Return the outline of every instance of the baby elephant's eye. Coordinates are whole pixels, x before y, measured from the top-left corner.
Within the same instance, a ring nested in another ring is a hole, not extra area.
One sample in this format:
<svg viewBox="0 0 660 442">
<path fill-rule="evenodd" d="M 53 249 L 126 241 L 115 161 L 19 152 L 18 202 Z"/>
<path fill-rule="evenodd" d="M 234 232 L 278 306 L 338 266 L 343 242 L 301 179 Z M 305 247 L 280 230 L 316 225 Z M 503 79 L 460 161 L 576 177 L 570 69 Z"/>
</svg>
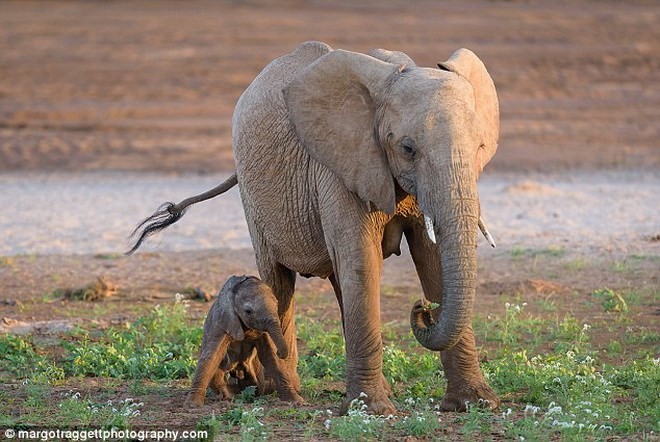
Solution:
<svg viewBox="0 0 660 442">
<path fill-rule="evenodd" d="M 247 308 L 246 307 L 245 312 L 247 315 L 251 315 L 253 314 L 253 310 L 251 308 Z"/>
</svg>

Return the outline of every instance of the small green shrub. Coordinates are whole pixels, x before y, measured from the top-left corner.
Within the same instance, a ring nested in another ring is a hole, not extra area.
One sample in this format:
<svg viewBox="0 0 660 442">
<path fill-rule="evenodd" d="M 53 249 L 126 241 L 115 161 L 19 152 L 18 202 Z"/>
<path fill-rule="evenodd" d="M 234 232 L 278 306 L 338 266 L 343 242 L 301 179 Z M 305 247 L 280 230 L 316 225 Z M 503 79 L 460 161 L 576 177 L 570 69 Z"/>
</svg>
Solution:
<svg viewBox="0 0 660 442">
<path fill-rule="evenodd" d="M 70 391 L 67 395 L 67 398 L 58 404 L 59 412 L 55 419 L 59 425 L 74 427 L 88 427 L 92 426 L 104 429 L 130 429 L 132 420 L 141 414 L 140 409 L 144 404 L 136 402 L 131 398 L 128 398 L 118 401 L 109 400 L 104 403 L 97 403 L 88 398 L 83 400 L 79 392 Z"/>
<path fill-rule="evenodd" d="M 486 434 L 490 434 L 492 430 L 492 420 L 493 414 L 490 410 L 485 410 L 477 404 L 468 404 L 467 411 L 466 413 L 458 417 L 457 421 L 463 425 L 460 431 L 467 438 L 475 437 L 475 434 L 482 436 Z"/>
<path fill-rule="evenodd" d="M 422 437 L 431 435 L 440 428 L 440 422 L 436 413 L 436 412 L 428 408 L 425 408 L 420 411 L 415 410 L 411 412 L 411 415 L 402 417 L 394 424 L 394 428 L 403 434 L 409 436 Z"/>
<path fill-rule="evenodd" d="M 380 416 L 376 416 L 372 415 L 367 412 L 367 406 L 363 399 L 367 396 L 363 394 L 359 398 L 355 399 L 350 403 L 347 415 L 338 417 L 333 419 L 328 418 L 325 422 L 326 430 L 333 436 L 343 440 L 368 440 L 379 439 L 383 432 L 386 430 L 387 418 Z"/>
<path fill-rule="evenodd" d="M 297 325 L 299 339 L 305 343 L 307 349 L 299 356 L 299 372 L 301 377 L 311 377 L 316 379 L 333 380 L 340 380 L 345 378 L 346 364 L 344 350 L 344 341 L 339 331 L 332 331 L 328 330 L 329 324 L 323 324 L 313 320 L 298 320 Z"/>
<path fill-rule="evenodd" d="M 99 341 L 92 341 L 84 331 L 79 342 L 63 344 L 68 351 L 64 366 L 66 374 L 76 376 L 100 376 L 127 379 L 177 379 L 191 376 L 196 366 L 196 358 L 201 340 L 201 328 L 187 325 L 186 304 L 176 303 L 168 307 L 156 306 L 149 315 L 140 318 L 132 324 L 128 324 L 125 328 L 108 329 Z"/>
<path fill-rule="evenodd" d="M 622 314 L 628 313 L 629 309 L 628 304 L 621 293 L 610 289 L 605 288 L 603 289 L 594 290 L 593 295 L 596 299 L 600 300 L 601 304 L 606 312 L 612 312 Z"/>
<path fill-rule="evenodd" d="M 222 431 L 224 422 L 228 429 L 232 427 L 239 427 L 241 440 L 245 442 L 254 441 L 268 440 L 269 436 L 269 431 L 261 420 L 264 416 L 264 409 L 261 407 L 255 407 L 248 410 L 238 407 L 229 410 L 221 415 L 218 422 L 215 418 L 212 420 L 206 420 L 205 425 L 209 426 L 215 431 Z"/>
</svg>

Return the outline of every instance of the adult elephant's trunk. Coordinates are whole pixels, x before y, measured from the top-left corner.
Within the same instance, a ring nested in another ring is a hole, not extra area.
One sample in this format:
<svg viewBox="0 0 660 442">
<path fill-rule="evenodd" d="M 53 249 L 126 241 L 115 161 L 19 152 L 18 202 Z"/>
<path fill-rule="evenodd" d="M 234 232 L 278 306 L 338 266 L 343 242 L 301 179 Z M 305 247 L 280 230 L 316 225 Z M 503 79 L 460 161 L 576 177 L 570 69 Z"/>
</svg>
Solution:
<svg viewBox="0 0 660 442">
<path fill-rule="evenodd" d="M 476 247 L 479 210 L 476 181 L 472 167 L 462 166 L 459 161 L 451 165 L 446 173 L 440 175 L 447 178 L 433 195 L 429 195 L 420 202 L 422 210 L 431 210 L 425 214 L 433 221 L 434 231 L 438 235 L 442 276 L 442 297 L 441 312 L 436 322 L 432 313 L 421 301 L 416 302 L 411 312 L 410 320 L 412 331 L 419 343 L 430 350 L 441 351 L 451 348 L 458 342 L 465 329 L 471 324 L 476 285 Z"/>
<path fill-rule="evenodd" d="M 284 338 L 279 320 L 275 319 L 268 324 L 266 328 L 266 331 L 269 335 L 273 341 L 277 349 L 277 354 L 280 359 L 284 359 L 288 357 L 289 352 L 288 347 Z"/>
</svg>

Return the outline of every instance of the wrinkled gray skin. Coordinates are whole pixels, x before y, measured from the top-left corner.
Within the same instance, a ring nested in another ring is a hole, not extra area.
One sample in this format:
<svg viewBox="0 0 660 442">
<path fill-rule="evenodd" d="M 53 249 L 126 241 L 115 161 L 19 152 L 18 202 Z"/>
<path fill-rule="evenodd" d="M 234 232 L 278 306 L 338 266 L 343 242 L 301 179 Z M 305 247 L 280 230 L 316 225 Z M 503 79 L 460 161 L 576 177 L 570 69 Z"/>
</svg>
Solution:
<svg viewBox="0 0 660 442">
<path fill-rule="evenodd" d="M 279 358 L 286 358 L 290 352 L 282 333 L 278 316 L 278 303 L 270 287 L 255 277 L 232 276 L 225 284 L 210 309 L 204 324 L 200 355 L 187 402 L 198 405 L 203 405 L 208 385 L 228 399 L 235 393 L 227 386 L 226 373 L 235 373 L 239 378 L 245 376 L 246 372 L 255 382 L 259 380 L 261 365 L 269 371 L 281 399 L 293 402 L 303 402 L 301 398 L 292 386 L 291 378 L 297 376 L 295 372 L 284 372 L 286 366 L 277 364 L 276 353 Z M 255 361 L 256 354 L 260 360 Z"/>
<path fill-rule="evenodd" d="M 416 337 L 426 347 L 440 352 L 448 383 L 443 410 L 464 410 L 466 400 L 475 403 L 484 398 L 492 408 L 500 403 L 480 372 L 471 322 L 476 285 L 477 224 L 480 213 L 476 179 L 495 152 L 499 135 L 499 109 L 494 85 L 482 62 L 468 49 L 460 49 L 437 68 L 420 68 L 405 54 L 377 49 L 369 55 L 333 49 L 320 42 L 308 42 L 267 65 L 238 101 L 233 118 L 233 144 L 240 192 L 261 278 L 274 290 L 279 302 L 279 313 L 286 342 L 291 351 L 286 359 L 276 361 L 283 371 L 295 372 L 298 356 L 295 342 L 293 293 L 296 272 L 304 276 L 329 277 L 341 306 L 347 358 L 347 394 L 343 409 L 364 391 L 370 411 L 385 415 L 395 412 L 382 373 L 379 285 L 383 259 L 399 251 L 400 240 L 405 236 L 426 298 L 442 305 L 429 315 L 416 305 L 410 317 Z M 422 213 L 430 217 L 438 244 L 432 243 L 426 235 Z M 293 383 L 298 392 L 300 387 L 297 375 Z"/>
</svg>

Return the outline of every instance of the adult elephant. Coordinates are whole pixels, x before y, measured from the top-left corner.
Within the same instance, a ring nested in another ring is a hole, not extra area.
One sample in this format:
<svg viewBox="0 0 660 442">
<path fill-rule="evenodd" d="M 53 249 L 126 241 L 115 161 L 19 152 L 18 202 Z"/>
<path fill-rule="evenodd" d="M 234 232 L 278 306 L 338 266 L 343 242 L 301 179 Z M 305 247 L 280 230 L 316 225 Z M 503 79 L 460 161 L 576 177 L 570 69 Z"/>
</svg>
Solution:
<svg viewBox="0 0 660 442">
<path fill-rule="evenodd" d="M 417 67 L 405 53 L 376 50 L 369 55 L 334 49 L 320 42 L 308 42 L 267 65 L 238 100 L 234 113 L 232 139 L 239 187 L 260 276 L 276 293 L 284 336 L 291 351 L 287 359 L 276 361 L 295 374 L 298 357 L 295 344 L 293 292 L 296 274 L 330 278 L 341 307 L 346 346 L 346 406 L 363 392 L 371 412 L 386 415 L 395 412 L 382 373 L 382 350 L 379 284 L 383 259 L 399 251 L 400 239 L 405 235 L 426 298 L 441 305 L 437 312 L 428 312 L 418 303 L 412 308 L 411 321 L 416 338 L 426 347 L 440 352 L 448 384 L 442 408 L 446 410 L 464 410 L 466 401 L 475 403 L 484 398 L 493 408 L 501 403 L 483 377 L 478 362 L 471 322 L 475 296 L 477 229 L 481 219 L 476 180 L 496 150 L 499 133 L 499 109 L 494 83 L 477 55 L 466 49 L 457 50 L 439 69 Z M 179 218 L 182 206 L 171 206 L 164 226 Z M 293 381 L 299 390 L 297 374 Z"/>
</svg>

